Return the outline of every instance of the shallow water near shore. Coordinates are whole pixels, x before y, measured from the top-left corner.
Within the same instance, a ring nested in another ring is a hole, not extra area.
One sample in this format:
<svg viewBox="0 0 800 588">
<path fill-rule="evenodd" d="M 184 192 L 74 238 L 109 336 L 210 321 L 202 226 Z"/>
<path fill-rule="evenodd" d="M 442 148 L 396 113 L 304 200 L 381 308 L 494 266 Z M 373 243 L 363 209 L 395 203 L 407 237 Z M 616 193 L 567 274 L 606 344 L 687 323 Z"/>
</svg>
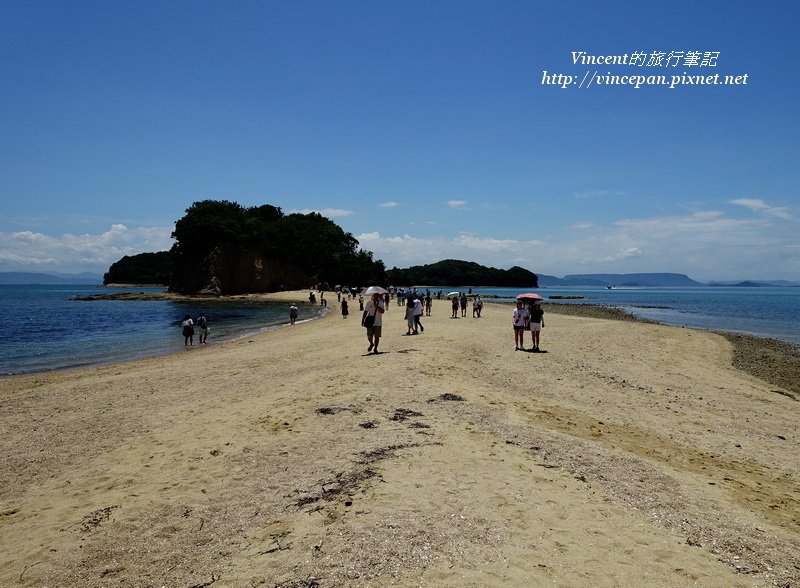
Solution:
<svg viewBox="0 0 800 588">
<path fill-rule="evenodd" d="M 194 320 L 202 311 L 208 317 L 210 331 L 208 342 L 213 344 L 276 328 L 288 322 L 288 303 L 207 300 L 200 302 L 182 302 L 163 300 L 71 300 L 76 296 L 122 292 L 163 292 L 164 288 L 101 288 L 92 286 L 44 285 L 15 286 L 0 286 L 0 304 L 5 310 L 4 320 L 6 333 L 0 340 L 0 375 L 7 375 L 115 362 L 181 351 L 185 347 L 180 325 L 184 315 L 189 314 Z M 308 320 L 321 315 L 320 306 L 301 305 L 300 320 Z M 194 338 L 194 345 L 199 346 L 197 332 Z"/>
<path fill-rule="evenodd" d="M 636 288 L 562 287 L 534 289 L 549 302 L 561 304 L 591 304 L 621 308 L 637 317 L 671 325 L 747 334 L 777 339 L 800 345 L 800 287 L 718 287 L 670 288 L 640 287 Z M 474 293 L 494 295 L 502 299 L 511 299 L 523 290 L 508 288 L 473 288 Z M 549 298 L 555 296 L 579 296 L 584 297 L 579 299 Z"/>
</svg>

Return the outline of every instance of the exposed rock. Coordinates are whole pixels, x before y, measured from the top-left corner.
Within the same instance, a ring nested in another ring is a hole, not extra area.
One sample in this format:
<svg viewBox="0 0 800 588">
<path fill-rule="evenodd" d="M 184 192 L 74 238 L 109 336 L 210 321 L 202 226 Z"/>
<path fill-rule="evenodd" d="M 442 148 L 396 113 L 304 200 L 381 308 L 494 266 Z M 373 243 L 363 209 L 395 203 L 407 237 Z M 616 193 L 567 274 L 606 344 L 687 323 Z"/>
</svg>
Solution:
<svg viewBox="0 0 800 588">
<path fill-rule="evenodd" d="M 221 245 L 216 247 L 204 258 L 196 263 L 183 259 L 176 267 L 169 290 L 185 294 L 196 293 L 215 296 L 248 293 L 268 292 L 283 289 L 297 289 L 305 287 L 311 283 L 311 278 L 297 268 L 284 262 L 263 257 L 258 250 L 240 248 L 228 245 Z"/>
</svg>

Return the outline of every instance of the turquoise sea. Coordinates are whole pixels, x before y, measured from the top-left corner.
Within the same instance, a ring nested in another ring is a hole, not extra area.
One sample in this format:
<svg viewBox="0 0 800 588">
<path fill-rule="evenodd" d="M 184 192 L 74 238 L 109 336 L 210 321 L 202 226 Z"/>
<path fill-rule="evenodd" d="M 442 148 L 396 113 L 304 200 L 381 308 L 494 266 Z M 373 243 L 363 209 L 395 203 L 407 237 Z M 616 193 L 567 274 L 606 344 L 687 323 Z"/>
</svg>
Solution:
<svg viewBox="0 0 800 588">
<path fill-rule="evenodd" d="M 167 301 L 76 301 L 72 297 L 123 291 L 139 292 L 143 289 L 108 289 L 95 286 L 41 285 L 0 286 L 0 308 L 4 309 L 4 334 L 0 339 L 0 375 L 6 375 L 113 362 L 180 351 L 183 347 L 180 325 L 183 316 L 188 313 L 194 318 L 202 311 L 209 317 L 210 343 L 230 340 L 288 324 L 288 305 L 283 303 L 208 302 L 186 303 Z M 753 288 L 718 287 L 684 288 L 552 288 L 535 290 L 543 296 L 584 296 L 577 300 L 550 300 L 560 304 L 595 304 L 623 308 L 641 317 L 669 324 L 758 335 L 800 344 L 800 288 L 757 287 Z M 492 294 L 509 303 L 524 290 L 505 288 L 473 288 L 474 293 Z M 309 320 L 320 316 L 321 307 L 302 304 L 300 320 Z M 455 286 L 441 289 L 446 292 L 468 288 Z"/>
</svg>

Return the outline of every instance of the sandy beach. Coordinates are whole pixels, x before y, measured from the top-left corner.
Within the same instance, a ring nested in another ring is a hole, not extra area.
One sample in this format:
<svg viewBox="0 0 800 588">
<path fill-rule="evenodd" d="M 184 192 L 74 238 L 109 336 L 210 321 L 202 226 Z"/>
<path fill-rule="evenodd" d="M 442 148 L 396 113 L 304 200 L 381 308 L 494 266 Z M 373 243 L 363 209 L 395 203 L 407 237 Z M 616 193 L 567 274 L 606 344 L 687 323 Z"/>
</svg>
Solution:
<svg viewBox="0 0 800 588">
<path fill-rule="evenodd" d="M 433 301 L 433 316 L 423 318 L 424 334 L 406 337 L 402 309 L 392 301 L 385 315 L 380 355 L 369 355 L 356 301 L 345 321 L 329 293 L 331 312 L 324 318 L 227 343 L 184 349 L 172 355 L 121 364 L 0 379 L 0 586 L 250 587 L 381 586 L 800 586 L 800 400 L 789 373 L 783 387 L 735 366 L 736 343 L 719 334 L 683 328 L 546 311 L 541 353 L 515 352 L 509 305 L 487 303 L 481 319 L 451 319 L 448 301 Z M 287 302 L 307 300 L 307 291 L 270 295 Z"/>
</svg>

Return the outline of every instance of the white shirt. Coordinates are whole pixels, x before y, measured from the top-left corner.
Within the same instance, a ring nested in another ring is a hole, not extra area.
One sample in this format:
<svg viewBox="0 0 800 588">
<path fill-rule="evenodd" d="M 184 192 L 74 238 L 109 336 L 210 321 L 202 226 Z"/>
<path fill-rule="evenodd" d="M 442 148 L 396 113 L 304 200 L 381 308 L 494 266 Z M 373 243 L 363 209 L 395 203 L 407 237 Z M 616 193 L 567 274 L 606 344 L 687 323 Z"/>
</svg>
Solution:
<svg viewBox="0 0 800 588">
<path fill-rule="evenodd" d="M 371 298 L 364 304 L 364 309 L 368 316 L 374 315 L 375 317 L 374 326 L 382 326 L 382 313 L 377 311 L 376 310 L 375 304 Z M 384 304 L 381 300 L 378 303 L 378 308 L 384 309 Z"/>
</svg>

